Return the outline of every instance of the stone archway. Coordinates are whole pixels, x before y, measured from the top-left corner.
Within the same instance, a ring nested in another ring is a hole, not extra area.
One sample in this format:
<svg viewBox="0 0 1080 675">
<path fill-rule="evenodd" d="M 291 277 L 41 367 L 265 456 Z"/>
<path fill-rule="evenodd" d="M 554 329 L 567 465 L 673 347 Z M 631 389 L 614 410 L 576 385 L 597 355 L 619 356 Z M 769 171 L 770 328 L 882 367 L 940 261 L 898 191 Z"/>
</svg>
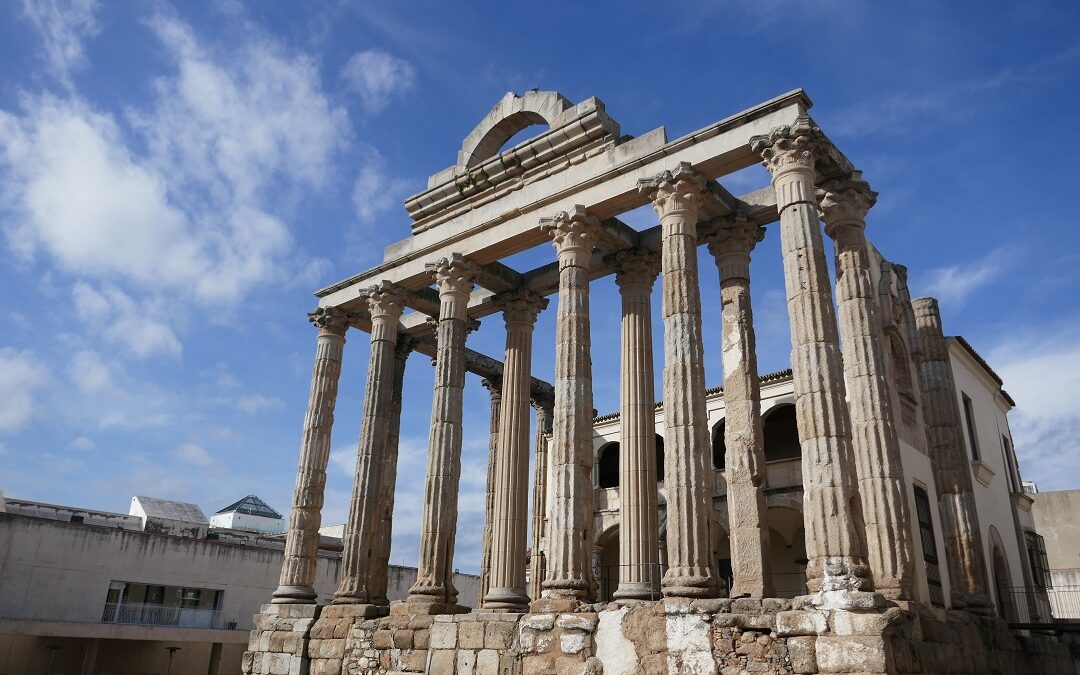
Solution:
<svg viewBox="0 0 1080 675">
<path fill-rule="evenodd" d="M 995 526 L 990 526 L 989 531 L 991 550 L 991 567 L 996 598 L 998 615 L 1008 621 L 1018 621 L 1018 610 L 1013 593 L 1011 575 L 1003 544 L 999 533 Z"/>
<path fill-rule="evenodd" d="M 614 524 L 602 533 L 597 539 L 595 544 L 596 556 L 596 564 L 594 570 L 598 601 L 606 602 L 613 600 L 613 595 L 619 584 L 620 557 L 619 524 Z"/>
<path fill-rule="evenodd" d="M 458 158 L 458 167 L 470 168 L 497 155 L 506 142 L 521 130 L 533 125 L 552 125 L 562 112 L 572 107 L 572 103 L 558 92 L 548 91 L 530 91 L 521 96 L 509 91 L 502 98 L 464 140 Z"/>
</svg>

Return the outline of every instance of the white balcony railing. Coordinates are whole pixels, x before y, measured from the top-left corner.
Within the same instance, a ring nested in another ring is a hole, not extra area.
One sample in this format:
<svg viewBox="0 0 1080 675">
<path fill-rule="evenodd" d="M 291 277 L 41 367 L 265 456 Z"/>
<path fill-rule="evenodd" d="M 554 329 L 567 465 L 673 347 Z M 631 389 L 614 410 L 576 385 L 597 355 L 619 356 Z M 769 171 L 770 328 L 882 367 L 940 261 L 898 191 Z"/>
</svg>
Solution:
<svg viewBox="0 0 1080 675">
<path fill-rule="evenodd" d="M 215 629 L 221 627 L 221 611 L 213 609 L 191 608 L 146 604 L 107 603 L 102 616 L 102 622 L 124 624 L 159 626 L 172 626 L 190 628 Z"/>
</svg>

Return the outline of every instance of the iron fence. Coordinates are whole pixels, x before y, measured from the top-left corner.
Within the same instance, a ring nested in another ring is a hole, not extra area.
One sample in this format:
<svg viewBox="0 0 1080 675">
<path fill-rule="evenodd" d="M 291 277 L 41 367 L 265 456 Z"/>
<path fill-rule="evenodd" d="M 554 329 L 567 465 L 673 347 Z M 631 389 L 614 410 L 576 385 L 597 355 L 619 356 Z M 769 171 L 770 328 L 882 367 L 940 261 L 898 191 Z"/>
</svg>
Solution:
<svg viewBox="0 0 1080 675">
<path fill-rule="evenodd" d="M 211 629 L 222 628 L 221 611 L 214 609 L 132 603 L 106 603 L 101 622 L 123 624 Z"/>
<path fill-rule="evenodd" d="M 1080 585 L 1069 585 L 1048 588 L 998 587 L 998 609 L 1001 616 L 1011 623 L 1026 624 L 1052 624 L 1058 622 L 1080 622 Z"/>
</svg>

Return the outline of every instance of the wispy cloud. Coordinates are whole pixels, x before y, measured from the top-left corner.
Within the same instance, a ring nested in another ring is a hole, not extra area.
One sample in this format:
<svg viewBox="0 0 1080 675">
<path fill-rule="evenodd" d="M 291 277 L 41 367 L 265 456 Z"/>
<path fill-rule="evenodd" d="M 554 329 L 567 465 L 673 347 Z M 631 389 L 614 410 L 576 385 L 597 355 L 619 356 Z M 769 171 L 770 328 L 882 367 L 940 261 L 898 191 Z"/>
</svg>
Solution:
<svg viewBox="0 0 1080 675">
<path fill-rule="evenodd" d="M 240 397 L 237 401 L 236 406 L 243 412 L 250 414 L 255 414 L 264 409 L 274 409 L 283 407 L 283 402 L 279 399 L 275 397 L 269 397 L 259 394 L 248 394 Z"/>
<path fill-rule="evenodd" d="M 214 465 L 216 461 L 203 447 L 195 443 L 185 443 L 176 448 L 173 453 L 175 458 L 180 462 L 200 467 L 208 467 Z"/>
<path fill-rule="evenodd" d="M 937 268 L 929 271 L 926 276 L 925 285 L 928 293 L 947 305 L 961 306 L 974 291 L 992 282 L 1008 271 L 1014 256 L 1008 249 L 1002 247 L 994 249 L 979 259 L 967 263 Z"/>
<path fill-rule="evenodd" d="M 86 64 L 83 42 L 85 38 L 96 36 L 100 30 L 94 14 L 98 6 L 97 0 L 22 0 L 22 15 L 32 24 L 41 37 L 41 48 L 49 72 L 64 88 L 73 89 L 72 73 Z"/>
<path fill-rule="evenodd" d="M 391 55 L 378 48 L 354 53 L 342 69 L 341 76 L 351 90 L 359 96 L 365 111 L 372 114 L 380 112 L 388 106 L 393 99 L 412 89 L 415 81 L 415 69 L 408 61 Z"/>
<path fill-rule="evenodd" d="M 47 372 L 33 352 L 26 350 L 17 350 L 11 347 L 0 348 L 0 402 L 0 432 L 17 432 L 28 424 L 35 412 L 35 392 L 45 384 Z"/>
<path fill-rule="evenodd" d="M 1072 324 L 1038 336 L 1032 335 L 1011 339 L 989 353 L 989 357 L 1018 406 L 1010 415 L 1010 425 L 1024 478 L 1036 481 L 1043 490 L 1069 489 L 1076 488 L 1076 476 L 1080 475 L 1080 455 L 1076 451 L 1076 439 L 1080 437 L 1080 411 L 1074 403 L 1080 399 L 1080 320 Z"/>
</svg>

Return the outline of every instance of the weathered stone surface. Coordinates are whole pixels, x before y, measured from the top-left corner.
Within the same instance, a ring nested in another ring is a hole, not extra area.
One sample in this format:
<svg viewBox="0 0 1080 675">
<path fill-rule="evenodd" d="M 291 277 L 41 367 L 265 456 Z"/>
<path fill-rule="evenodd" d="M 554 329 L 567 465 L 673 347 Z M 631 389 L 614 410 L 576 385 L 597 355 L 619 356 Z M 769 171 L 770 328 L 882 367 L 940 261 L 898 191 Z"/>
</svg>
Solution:
<svg viewBox="0 0 1080 675">
<path fill-rule="evenodd" d="M 823 636 L 817 638 L 815 644 L 818 669 L 822 673 L 886 673 L 886 647 L 884 639 L 880 637 L 846 637 Z"/>
</svg>

